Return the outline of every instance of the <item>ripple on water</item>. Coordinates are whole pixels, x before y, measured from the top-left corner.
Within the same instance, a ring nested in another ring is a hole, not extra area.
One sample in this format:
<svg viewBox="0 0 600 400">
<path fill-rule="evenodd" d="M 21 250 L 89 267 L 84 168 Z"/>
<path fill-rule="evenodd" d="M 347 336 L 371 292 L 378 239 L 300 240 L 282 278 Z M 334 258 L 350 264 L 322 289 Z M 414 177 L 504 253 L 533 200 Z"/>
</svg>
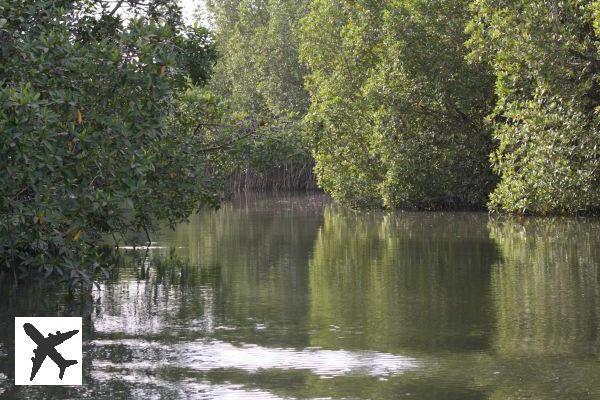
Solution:
<svg viewBox="0 0 600 400">
<path fill-rule="evenodd" d="M 327 350 L 318 348 L 310 348 L 301 350 L 286 348 L 271 348 L 255 345 L 237 346 L 223 341 L 200 341 L 168 345 L 133 339 L 126 340 L 98 340 L 93 343 L 97 346 L 125 346 L 132 351 L 132 362 L 114 363 L 98 360 L 94 361 L 94 366 L 101 369 L 111 367 L 124 368 L 133 370 L 158 368 L 156 363 L 142 361 L 149 349 L 161 353 L 161 367 L 172 367 L 183 368 L 199 371 L 207 371 L 219 369 L 238 369 L 252 373 L 262 370 L 272 369 L 291 370 L 307 370 L 321 377 L 330 377 L 348 375 L 365 375 L 379 377 L 399 374 L 419 367 L 418 361 L 412 358 L 372 351 Z"/>
<path fill-rule="evenodd" d="M 160 391 L 160 398 L 165 396 L 164 390 L 168 390 L 170 398 L 219 399 L 233 399 L 252 400 L 256 399 L 273 400 L 279 400 L 283 398 L 274 395 L 266 391 L 246 388 L 242 385 L 232 384 L 214 384 L 204 381 L 198 381 L 190 379 L 185 379 L 174 382 L 161 379 L 155 376 L 149 376 L 140 371 L 128 371 L 127 375 L 122 374 L 109 371 L 95 370 L 92 373 L 93 378 L 100 382 L 108 382 L 114 380 L 122 381 L 126 382 L 133 387 L 132 393 L 135 393 L 135 398 L 152 398 L 156 388 L 165 389 Z"/>
<path fill-rule="evenodd" d="M 1 395 L 5 392 L 6 388 L 8 385 L 8 378 L 5 374 L 1 373 L 0 374 L 0 395 Z"/>
</svg>

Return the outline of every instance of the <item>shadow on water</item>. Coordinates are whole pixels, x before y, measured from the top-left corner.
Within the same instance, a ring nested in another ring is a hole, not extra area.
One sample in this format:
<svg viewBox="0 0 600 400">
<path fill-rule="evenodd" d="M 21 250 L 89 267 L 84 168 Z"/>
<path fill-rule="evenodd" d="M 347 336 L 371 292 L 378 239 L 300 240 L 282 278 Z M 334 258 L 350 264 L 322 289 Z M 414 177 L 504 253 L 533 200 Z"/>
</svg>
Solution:
<svg viewBox="0 0 600 400">
<path fill-rule="evenodd" d="M 15 288 L 2 286 L 0 301 L 0 397 L 17 398 L 95 397 L 130 398 L 242 398 L 265 399 L 291 398 L 544 399 L 600 399 L 600 340 L 598 336 L 600 241 L 600 222 L 582 219 L 497 219 L 481 213 L 358 213 L 341 210 L 321 195 L 245 197 L 224 205 L 221 210 L 201 212 L 174 230 L 162 230 L 147 254 L 127 248 L 123 251 L 136 261 L 115 271 L 112 278 L 84 297 L 67 299 L 59 289 L 47 285 Z M 83 388 L 12 387 L 13 317 L 17 315 L 85 315 Z"/>
<path fill-rule="evenodd" d="M 17 391 L 15 394 L 14 379 L 14 337 L 15 329 L 14 318 L 20 316 L 35 316 L 39 317 L 62 316 L 72 316 L 83 317 L 83 340 L 88 340 L 92 337 L 91 328 L 91 316 L 94 305 L 92 295 L 87 291 L 76 290 L 72 292 L 67 291 L 63 285 L 51 282 L 34 282 L 27 284 L 21 284 L 17 288 L 10 282 L 2 282 L 0 286 L 0 398 L 15 398 L 20 394 L 24 399 L 35 395 L 25 393 L 37 393 L 40 389 Z M 84 378 L 89 377 L 91 362 L 90 357 L 84 356 L 83 360 Z M 65 390 L 59 389 L 49 389 L 49 398 L 63 395 Z"/>
</svg>

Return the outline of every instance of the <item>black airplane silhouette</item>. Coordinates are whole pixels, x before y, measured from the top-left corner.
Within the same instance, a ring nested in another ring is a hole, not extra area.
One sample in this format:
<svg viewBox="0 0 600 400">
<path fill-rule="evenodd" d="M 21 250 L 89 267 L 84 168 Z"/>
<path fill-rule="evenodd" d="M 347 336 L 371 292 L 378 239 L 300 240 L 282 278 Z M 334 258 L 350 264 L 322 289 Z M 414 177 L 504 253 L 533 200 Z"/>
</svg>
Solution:
<svg viewBox="0 0 600 400">
<path fill-rule="evenodd" d="M 66 367 L 77 364 L 77 360 L 65 360 L 63 356 L 54 348 L 79 332 L 78 330 L 74 330 L 64 333 L 56 332 L 56 336 L 50 333 L 46 339 L 31 323 L 25 323 L 23 327 L 26 333 L 38 346 L 34 351 L 35 356 L 31 358 L 33 364 L 30 379 L 31 382 L 39 370 L 47 355 L 60 368 L 59 378 L 62 380 Z"/>
</svg>

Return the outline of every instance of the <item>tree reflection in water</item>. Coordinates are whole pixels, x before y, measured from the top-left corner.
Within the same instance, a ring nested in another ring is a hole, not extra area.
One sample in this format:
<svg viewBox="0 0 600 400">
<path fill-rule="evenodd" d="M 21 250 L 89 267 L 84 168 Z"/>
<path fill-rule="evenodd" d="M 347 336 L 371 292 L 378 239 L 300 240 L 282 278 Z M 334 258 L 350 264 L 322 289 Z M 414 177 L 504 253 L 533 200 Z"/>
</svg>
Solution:
<svg viewBox="0 0 600 400">
<path fill-rule="evenodd" d="M 482 213 L 354 213 L 337 208 L 320 195 L 246 198 L 224 206 L 220 211 L 200 213 L 174 231 L 162 231 L 144 263 L 123 267 L 90 296 L 70 300 L 53 287 L 2 288 L 0 338 L 0 382 L 12 381 L 11 345 L 13 315 L 87 315 L 84 351 L 84 387 L 78 388 L 3 387 L 5 397 L 101 397 L 110 393 L 113 398 L 167 397 L 172 398 L 276 398 L 347 397 L 393 399 L 408 395 L 420 399 L 575 399 L 600 398 L 598 317 L 599 307 L 600 222 L 586 219 L 528 219 L 492 218 Z"/>
</svg>

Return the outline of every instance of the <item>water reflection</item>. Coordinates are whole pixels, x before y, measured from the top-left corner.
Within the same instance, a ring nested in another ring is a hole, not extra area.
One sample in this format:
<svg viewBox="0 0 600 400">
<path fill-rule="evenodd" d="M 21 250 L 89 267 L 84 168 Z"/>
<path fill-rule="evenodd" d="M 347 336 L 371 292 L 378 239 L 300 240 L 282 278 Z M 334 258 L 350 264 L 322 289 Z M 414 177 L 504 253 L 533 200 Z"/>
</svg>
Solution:
<svg viewBox="0 0 600 400">
<path fill-rule="evenodd" d="M 270 348 L 252 344 L 236 345 L 216 340 L 207 341 L 203 340 L 169 345 L 162 343 L 133 339 L 122 340 L 97 340 L 92 343 L 101 349 L 105 355 L 108 348 L 114 347 L 116 351 L 127 351 L 127 360 L 122 360 L 118 363 L 102 360 L 99 352 L 93 365 L 102 369 L 113 368 L 148 371 L 169 368 L 178 368 L 196 371 L 208 371 L 222 369 L 238 369 L 250 373 L 271 369 L 308 371 L 322 377 L 349 375 L 385 376 L 399 374 L 418 367 L 418 362 L 411 358 L 370 351 L 355 352 L 343 350 L 326 350 L 315 348 L 299 350 L 291 348 Z"/>
<path fill-rule="evenodd" d="M 175 382 L 151 375 L 143 371 L 128 370 L 127 373 L 115 372 L 101 367 L 93 372 L 94 379 L 107 385 L 127 387 L 127 391 L 120 392 L 116 391 L 111 393 L 111 396 L 128 395 L 122 398 L 138 398 L 151 399 L 155 398 L 166 399 L 201 399 L 248 400 L 253 399 L 278 400 L 283 398 L 262 390 L 246 388 L 242 385 L 222 384 L 213 384 L 209 381 L 199 381 L 195 379 L 181 379 Z"/>
<path fill-rule="evenodd" d="M 194 337 L 215 331 L 227 339 L 267 345 L 305 347 L 309 342 L 305 328 L 308 311 L 308 271 L 306 267 L 318 229 L 322 222 L 322 206 L 328 200 L 321 195 L 314 196 L 266 198 L 258 200 L 242 199 L 227 205 L 217 212 L 206 212 L 192 217 L 189 223 L 180 225 L 174 231 L 164 230 L 157 239 L 156 249 L 150 249 L 149 258 L 168 257 L 170 248 L 175 248 L 175 255 L 186 262 L 173 268 L 166 262 L 166 271 L 152 267 L 147 273 L 123 271 L 117 282 L 106 285 L 97 293 L 101 310 L 96 316 L 94 325 L 97 333 L 107 333 L 121 330 L 130 333 L 174 334 Z"/>
<path fill-rule="evenodd" d="M 318 334 L 312 336 L 311 344 L 332 347 L 375 348 L 387 351 L 419 350 L 436 351 L 470 351 L 487 349 L 491 341 L 491 327 L 494 323 L 493 309 L 488 285 L 491 267 L 497 259 L 495 248 L 486 233 L 487 216 L 483 214 L 375 214 L 367 215 L 344 212 L 328 206 L 324 213 L 324 223 L 319 232 L 310 266 L 311 322 L 318 328 Z"/>
<path fill-rule="evenodd" d="M 600 262 L 600 227 L 596 221 L 559 219 L 531 219 L 519 222 L 510 219 L 504 220 L 493 219 L 489 223 L 490 235 L 502 250 L 502 259 L 493 269 L 492 287 L 494 292 L 496 313 L 498 320 L 495 345 L 502 354 L 516 353 L 521 354 L 533 353 L 550 355 L 563 354 L 577 354 L 598 355 L 599 349 L 598 334 Z"/>
<path fill-rule="evenodd" d="M 532 219 L 520 220 L 502 218 L 489 221 L 490 236 L 497 244 L 503 256 L 493 269 L 491 285 L 494 293 L 495 312 L 497 317 L 494 345 L 498 360 L 505 370 L 491 395 L 490 399 L 520 398 L 543 399 L 600 399 L 600 384 L 596 378 L 600 374 L 598 317 L 600 312 L 599 294 L 600 226 L 597 220 L 583 219 Z"/>
<path fill-rule="evenodd" d="M 242 398 L 265 399 L 293 398 L 542 399 L 600 399 L 600 343 L 598 321 L 600 310 L 600 222 L 582 219 L 497 219 L 481 213 L 353 213 L 332 206 L 323 196 L 242 198 L 215 212 L 202 212 L 173 231 L 165 230 L 157 237 L 144 262 L 144 252 L 127 247 L 126 254 L 135 255 L 142 262 L 116 271 L 112 279 L 85 298 L 68 299 L 57 288 L 36 286 L 16 289 L 0 286 L 0 398 Z M 12 387 L 12 317 L 19 315 L 85 315 L 83 388 Z"/>
<path fill-rule="evenodd" d="M 214 327 L 213 315 L 211 311 L 213 303 L 213 289 L 209 287 L 198 287 L 191 290 L 184 288 L 172 288 L 153 282 L 142 281 L 133 283 L 110 285 L 100 285 L 100 290 L 94 290 L 94 296 L 96 300 L 96 313 L 93 326 L 97 333 L 113 334 L 142 335 L 175 334 L 180 331 L 187 332 L 193 331 L 212 332 Z M 115 297 L 120 301 L 114 302 Z"/>
</svg>

